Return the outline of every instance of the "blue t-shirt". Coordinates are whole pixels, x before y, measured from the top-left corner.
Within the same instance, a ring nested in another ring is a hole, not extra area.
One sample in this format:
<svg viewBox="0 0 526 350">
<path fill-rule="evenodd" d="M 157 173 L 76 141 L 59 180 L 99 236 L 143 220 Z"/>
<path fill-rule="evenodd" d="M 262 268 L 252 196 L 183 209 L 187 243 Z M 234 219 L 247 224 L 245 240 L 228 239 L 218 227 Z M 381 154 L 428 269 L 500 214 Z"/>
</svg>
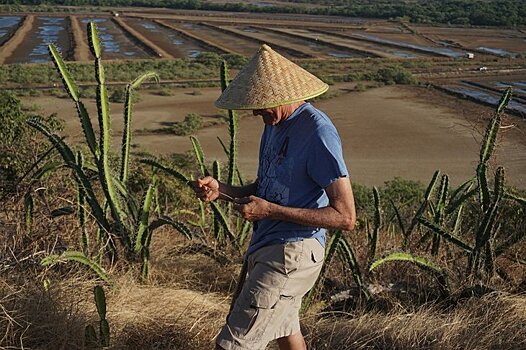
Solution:
<svg viewBox="0 0 526 350">
<path fill-rule="evenodd" d="M 260 145 L 257 196 L 269 201 L 283 206 L 301 208 L 319 208 L 328 206 L 329 202 L 327 195 L 324 189 L 340 177 L 349 176 L 343 159 L 341 141 L 336 129 L 328 117 L 309 103 L 304 103 L 293 112 L 288 118 L 273 126 L 266 125 L 262 137 Z M 315 238 L 325 247 L 325 229 L 318 227 L 310 227 L 290 222 L 268 219 L 264 219 L 254 222 L 254 231 L 248 251 L 248 255 L 263 246 L 279 243 L 302 240 L 308 238 Z"/>
</svg>

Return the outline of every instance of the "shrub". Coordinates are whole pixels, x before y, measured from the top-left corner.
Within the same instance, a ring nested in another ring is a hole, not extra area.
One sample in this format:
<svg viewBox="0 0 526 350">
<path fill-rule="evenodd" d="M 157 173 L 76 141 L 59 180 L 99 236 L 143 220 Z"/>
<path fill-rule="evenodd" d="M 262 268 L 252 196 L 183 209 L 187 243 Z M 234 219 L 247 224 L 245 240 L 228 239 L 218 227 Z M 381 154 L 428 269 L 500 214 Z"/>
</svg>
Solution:
<svg viewBox="0 0 526 350">
<path fill-rule="evenodd" d="M 388 85 L 397 84 L 415 84 L 417 81 L 415 77 L 407 70 L 400 66 L 396 65 L 397 66 L 391 66 L 380 68 L 377 72 L 372 74 L 371 79 L 382 82 Z"/>
<path fill-rule="evenodd" d="M 201 128 L 203 123 L 202 117 L 198 114 L 194 113 L 187 114 L 182 122 L 176 122 L 172 128 L 175 135 L 182 136 L 186 136 L 192 134 L 197 130 Z"/>
<path fill-rule="evenodd" d="M 8 190 L 15 184 L 26 170 L 37 158 L 38 152 L 42 151 L 41 143 L 41 139 L 35 137 L 35 131 L 27 125 L 26 120 L 29 115 L 23 108 L 19 99 L 15 97 L 13 93 L 2 91 L 0 94 L 0 127 L 0 185 L 1 191 Z M 46 118 L 38 117 L 45 120 L 52 130 L 58 130 L 62 129 L 62 123 L 53 114 Z"/>
<path fill-rule="evenodd" d="M 168 88 L 163 88 L 157 92 L 157 95 L 162 96 L 173 96 L 174 94 L 172 90 Z"/>
</svg>

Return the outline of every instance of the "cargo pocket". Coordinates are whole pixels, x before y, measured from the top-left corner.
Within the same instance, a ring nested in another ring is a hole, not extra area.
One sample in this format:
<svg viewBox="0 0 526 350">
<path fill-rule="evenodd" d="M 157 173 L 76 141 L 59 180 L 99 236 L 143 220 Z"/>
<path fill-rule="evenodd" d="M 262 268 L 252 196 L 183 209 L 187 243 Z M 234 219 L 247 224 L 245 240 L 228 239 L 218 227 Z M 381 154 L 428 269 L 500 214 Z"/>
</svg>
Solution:
<svg viewBox="0 0 526 350">
<path fill-rule="evenodd" d="M 314 242 L 314 246 L 311 250 L 311 259 L 314 264 L 323 263 L 324 258 L 325 254 L 325 250 L 323 246 L 318 242 Z"/>
<path fill-rule="evenodd" d="M 284 263 L 284 271 L 287 276 L 298 269 L 302 259 L 304 246 L 304 240 L 301 241 L 293 242 L 289 242 L 285 244 L 283 249 Z"/>
<path fill-rule="evenodd" d="M 237 304 L 229 318 L 229 324 L 232 329 L 236 331 L 238 337 L 247 340 L 259 340 L 264 334 L 267 326 L 274 310 L 274 307 L 279 299 L 279 294 L 253 289 L 252 289 L 241 303 Z"/>
</svg>

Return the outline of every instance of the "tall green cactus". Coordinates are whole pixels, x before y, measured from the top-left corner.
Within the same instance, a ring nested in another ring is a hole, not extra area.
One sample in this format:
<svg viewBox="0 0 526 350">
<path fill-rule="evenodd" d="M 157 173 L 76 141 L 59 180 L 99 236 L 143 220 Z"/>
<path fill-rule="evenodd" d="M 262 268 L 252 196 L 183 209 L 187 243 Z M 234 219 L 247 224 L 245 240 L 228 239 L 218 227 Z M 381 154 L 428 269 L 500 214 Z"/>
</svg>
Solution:
<svg viewBox="0 0 526 350">
<path fill-rule="evenodd" d="M 129 164 L 129 157 L 131 146 L 131 125 L 132 121 L 133 99 L 133 91 L 139 87 L 146 79 L 153 79 L 158 82 L 160 77 L 154 72 L 149 72 L 140 76 L 126 86 L 125 93 L 124 120 L 123 135 L 121 147 L 121 158 L 120 181 L 125 184 L 128 178 Z"/>
<path fill-rule="evenodd" d="M 228 172 L 227 183 L 232 186 L 235 182 L 237 166 L 237 142 L 238 122 L 238 118 L 236 113 L 232 110 L 228 110 L 229 131 L 230 139 L 230 143 L 228 155 L 229 164 L 228 165 Z M 222 92 L 227 88 L 229 83 L 228 72 L 228 66 L 226 61 L 222 61 L 220 70 L 221 84 Z"/>
<path fill-rule="evenodd" d="M 437 203 L 435 209 L 434 221 L 438 226 L 442 225 L 444 219 L 444 215 L 447 204 L 448 193 L 449 187 L 449 178 L 445 173 L 442 177 L 439 189 L 437 195 Z M 440 242 L 440 235 L 436 233 L 433 236 L 432 248 L 431 252 L 433 256 L 437 256 L 439 252 Z"/>
<path fill-rule="evenodd" d="M 373 232 L 369 234 L 368 238 L 370 247 L 370 253 L 371 259 L 374 259 L 376 252 L 378 243 L 378 239 L 380 227 L 382 223 L 381 208 L 380 197 L 378 189 L 375 187 L 373 187 L 373 193 L 375 210 L 374 217 L 374 225 Z"/>
<path fill-rule="evenodd" d="M 479 187 L 479 194 L 480 202 L 483 212 L 488 209 L 491 200 L 487 180 L 487 164 L 492 155 L 496 145 L 497 136 L 501 123 L 501 116 L 508 104 L 512 95 L 512 89 L 508 88 L 503 95 L 500 100 L 494 115 L 486 130 L 480 153 L 479 163 L 477 169 L 477 176 Z"/>
<path fill-rule="evenodd" d="M 110 329 L 109 324 L 106 318 L 106 297 L 103 288 L 100 286 L 95 286 L 94 291 L 95 301 L 97 309 L 97 312 L 99 316 L 99 332 L 101 344 L 102 346 L 107 347 L 110 345 Z"/>
<path fill-rule="evenodd" d="M 160 227 L 159 225 L 150 230 L 149 225 L 151 201 L 156 186 L 150 188 L 145 195 L 148 200 L 147 211 L 144 206 L 141 211 L 133 193 L 127 184 L 130 158 L 132 110 L 131 93 L 147 79 L 159 80 L 157 74 L 150 72 L 138 77 L 127 86 L 127 96 L 125 104 L 123 137 L 120 167 L 118 177 L 110 162 L 111 136 L 111 124 L 108 95 L 104 69 L 101 56 L 102 51 L 95 23 L 88 23 L 88 38 L 90 49 L 94 57 L 94 65 L 97 84 L 97 106 L 99 126 L 99 135 L 96 139 L 88 113 L 79 98 L 79 91 L 66 65 L 53 45 L 49 45 L 50 55 L 69 95 L 76 105 L 86 144 L 91 154 L 91 158 L 85 160 L 81 152 L 76 152 L 39 120 L 35 118 L 28 119 L 28 124 L 44 134 L 61 156 L 65 166 L 71 169 L 77 183 L 77 203 L 83 250 L 87 254 L 88 238 L 86 219 L 90 217 L 95 218 L 98 224 L 97 233 L 98 242 L 101 246 L 97 251 L 110 252 L 112 261 L 117 258 L 117 252 L 123 250 L 127 259 L 137 261 L 139 256 L 144 256 L 143 251 L 147 246 L 144 242 L 149 241 L 153 229 Z M 79 257 L 78 252 L 66 252 L 71 254 L 64 257 L 64 260 L 74 260 L 86 263 L 96 270 L 97 268 L 87 256 Z M 86 173 L 88 169 L 97 173 L 99 183 Z M 104 196 L 99 196 L 95 188 L 100 184 Z M 122 250 L 117 247 L 115 237 L 120 241 Z M 90 215 L 85 212 L 88 208 Z"/>
</svg>

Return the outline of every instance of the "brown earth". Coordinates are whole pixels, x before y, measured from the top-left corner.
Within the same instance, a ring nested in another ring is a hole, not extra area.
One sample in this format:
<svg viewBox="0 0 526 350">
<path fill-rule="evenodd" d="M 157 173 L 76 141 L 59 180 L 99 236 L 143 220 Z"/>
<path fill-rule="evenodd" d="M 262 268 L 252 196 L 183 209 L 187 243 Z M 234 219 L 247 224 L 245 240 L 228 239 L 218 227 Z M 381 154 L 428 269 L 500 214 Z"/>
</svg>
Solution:
<svg viewBox="0 0 526 350">
<path fill-rule="evenodd" d="M 339 91 L 340 95 L 333 98 L 319 101 L 314 104 L 328 114 L 338 129 L 342 139 L 345 159 L 354 181 L 368 185 L 379 185 L 397 176 L 423 182 L 428 182 L 436 169 L 449 174 L 452 184 L 459 184 L 473 175 L 478 161 L 479 144 L 492 109 L 471 102 L 455 99 L 441 93 L 419 87 L 386 86 L 361 92 L 349 91 L 354 85 L 347 83 L 333 86 L 331 91 Z M 143 98 L 134 108 L 133 128 L 135 132 L 133 140 L 140 149 L 156 154 L 183 153 L 191 149 L 189 138 L 163 133 L 138 133 L 137 130 L 166 128 L 169 124 L 183 119 L 188 112 L 201 114 L 206 122 L 219 122 L 222 112 L 213 106 L 213 101 L 220 95 L 217 88 L 175 89 L 173 96 L 158 96 L 145 91 L 141 92 Z M 510 116 L 503 125 L 511 126 L 504 129 L 494 164 L 506 166 L 508 183 L 526 189 L 526 122 Z M 245 113 L 239 125 L 239 165 L 245 177 L 252 180 L 256 176 L 259 139 L 263 126 L 262 121 Z M 69 100 L 52 97 L 25 97 L 24 103 L 41 105 L 41 113 L 56 113 L 67 122 L 65 134 L 72 135 L 75 140 L 81 139 L 81 132 L 73 105 Z M 224 123 L 200 129 L 196 135 L 201 142 L 208 160 L 217 159 L 225 161 L 225 156 L 216 137 L 228 142 L 228 127 Z M 122 105 L 112 104 L 114 147 L 117 152 L 122 126 Z M 95 118 L 95 101 L 88 102 L 88 111 Z"/>
<path fill-rule="evenodd" d="M 88 44 L 82 30 L 77 16 L 70 16 L 70 21 L 71 29 L 73 34 L 74 42 L 74 61 L 90 61 L 91 57 Z"/>
<path fill-rule="evenodd" d="M 27 15 L 23 20 L 23 22 L 11 38 L 0 47 L 0 64 L 5 63 L 7 59 L 11 57 L 15 50 L 23 43 L 26 36 L 30 33 L 33 28 L 33 24 L 35 17 L 32 15 Z"/>
</svg>

